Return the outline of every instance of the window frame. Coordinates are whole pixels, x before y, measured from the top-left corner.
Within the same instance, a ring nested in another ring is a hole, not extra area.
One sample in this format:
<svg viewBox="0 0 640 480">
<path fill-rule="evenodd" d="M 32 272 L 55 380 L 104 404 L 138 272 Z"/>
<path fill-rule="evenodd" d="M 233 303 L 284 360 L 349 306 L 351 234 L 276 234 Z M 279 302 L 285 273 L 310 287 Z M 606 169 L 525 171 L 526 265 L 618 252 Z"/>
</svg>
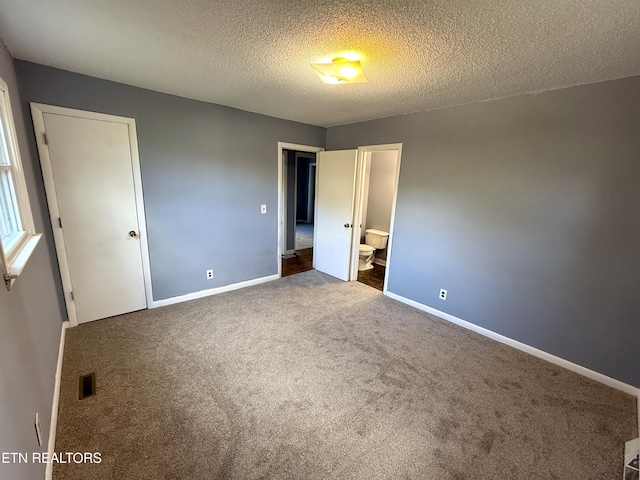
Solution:
<svg viewBox="0 0 640 480">
<path fill-rule="evenodd" d="M 0 236 L 0 269 L 8 291 L 15 280 L 22 272 L 27 262 L 43 234 L 36 233 L 24 174 L 15 125 L 15 119 L 12 111 L 10 94 L 6 82 L 0 77 L 0 100 L 5 108 L 0 108 L 0 126 L 3 130 L 7 149 L 9 165 L 1 168 L 10 172 L 13 185 L 14 197 L 22 230 L 17 240 L 13 241 L 10 248 L 6 250 Z"/>
</svg>

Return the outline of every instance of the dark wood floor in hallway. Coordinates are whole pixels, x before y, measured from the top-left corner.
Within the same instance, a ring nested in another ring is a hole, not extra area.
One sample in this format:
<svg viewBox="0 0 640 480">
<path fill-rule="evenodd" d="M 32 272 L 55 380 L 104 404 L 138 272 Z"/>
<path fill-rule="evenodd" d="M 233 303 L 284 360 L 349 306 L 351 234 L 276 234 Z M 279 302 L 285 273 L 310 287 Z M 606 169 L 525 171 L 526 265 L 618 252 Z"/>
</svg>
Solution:
<svg viewBox="0 0 640 480">
<path fill-rule="evenodd" d="M 308 248 L 310 249 L 297 250 L 294 257 L 290 258 L 282 258 L 282 276 L 283 277 L 311 270 L 313 269 L 313 248 Z"/>
<path fill-rule="evenodd" d="M 313 248 L 294 251 L 296 256 L 282 259 L 282 277 L 284 277 L 308 271 L 313 269 Z M 372 269 L 358 272 L 358 281 L 381 291 L 383 290 L 385 271 L 385 266 L 374 264 Z"/>
</svg>

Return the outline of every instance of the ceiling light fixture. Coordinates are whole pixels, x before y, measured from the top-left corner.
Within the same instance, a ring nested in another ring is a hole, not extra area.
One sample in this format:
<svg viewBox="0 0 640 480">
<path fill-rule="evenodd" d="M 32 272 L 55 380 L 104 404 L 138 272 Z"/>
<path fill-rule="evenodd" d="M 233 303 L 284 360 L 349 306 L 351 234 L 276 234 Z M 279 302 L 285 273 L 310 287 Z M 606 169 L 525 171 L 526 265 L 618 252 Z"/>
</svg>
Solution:
<svg viewBox="0 0 640 480">
<path fill-rule="evenodd" d="M 358 83 L 367 82 L 360 61 L 339 57 L 334 59 L 329 63 L 319 63 L 311 65 L 325 84 Z"/>
</svg>

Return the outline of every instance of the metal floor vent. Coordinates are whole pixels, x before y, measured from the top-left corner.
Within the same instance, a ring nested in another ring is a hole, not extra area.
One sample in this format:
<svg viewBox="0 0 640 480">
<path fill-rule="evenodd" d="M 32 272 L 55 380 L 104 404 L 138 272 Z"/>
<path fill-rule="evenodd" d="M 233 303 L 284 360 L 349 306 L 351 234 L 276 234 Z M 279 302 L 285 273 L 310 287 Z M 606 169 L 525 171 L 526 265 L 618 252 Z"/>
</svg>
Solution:
<svg viewBox="0 0 640 480">
<path fill-rule="evenodd" d="M 95 384 L 95 373 L 92 373 L 79 377 L 79 400 L 95 395 L 96 391 Z"/>
</svg>

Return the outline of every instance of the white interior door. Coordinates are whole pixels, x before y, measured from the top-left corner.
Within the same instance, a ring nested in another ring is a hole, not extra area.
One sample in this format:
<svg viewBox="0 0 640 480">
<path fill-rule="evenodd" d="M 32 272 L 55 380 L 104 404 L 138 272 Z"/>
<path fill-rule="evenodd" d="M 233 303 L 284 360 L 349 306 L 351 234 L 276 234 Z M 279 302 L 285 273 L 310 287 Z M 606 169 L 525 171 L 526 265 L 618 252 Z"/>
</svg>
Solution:
<svg viewBox="0 0 640 480">
<path fill-rule="evenodd" d="M 58 253 L 66 257 L 66 266 L 60 270 L 68 270 L 65 288 L 68 310 L 75 309 L 76 320 L 81 323 L 142 309 L 147 307 L 137 207 L 133 174 L 130 130 L 128 124 L 44 112 L 43 117 L 49 164 L 46 169 L 43 160 L 43 173 L 50 169 L 53 178 L 47 192 L 49 203 L 56 202 L 60 222 L 52 217 Z"/>
<path fill-rule="evenodd" d="M 316 199 L 314 254 L 314 267 L 318 270 L 345 281 L 349 280 L 352 247 L 353 217 L 355 193 L 357 150 L 318 152 L 316 162 Z"/>
</svg>

